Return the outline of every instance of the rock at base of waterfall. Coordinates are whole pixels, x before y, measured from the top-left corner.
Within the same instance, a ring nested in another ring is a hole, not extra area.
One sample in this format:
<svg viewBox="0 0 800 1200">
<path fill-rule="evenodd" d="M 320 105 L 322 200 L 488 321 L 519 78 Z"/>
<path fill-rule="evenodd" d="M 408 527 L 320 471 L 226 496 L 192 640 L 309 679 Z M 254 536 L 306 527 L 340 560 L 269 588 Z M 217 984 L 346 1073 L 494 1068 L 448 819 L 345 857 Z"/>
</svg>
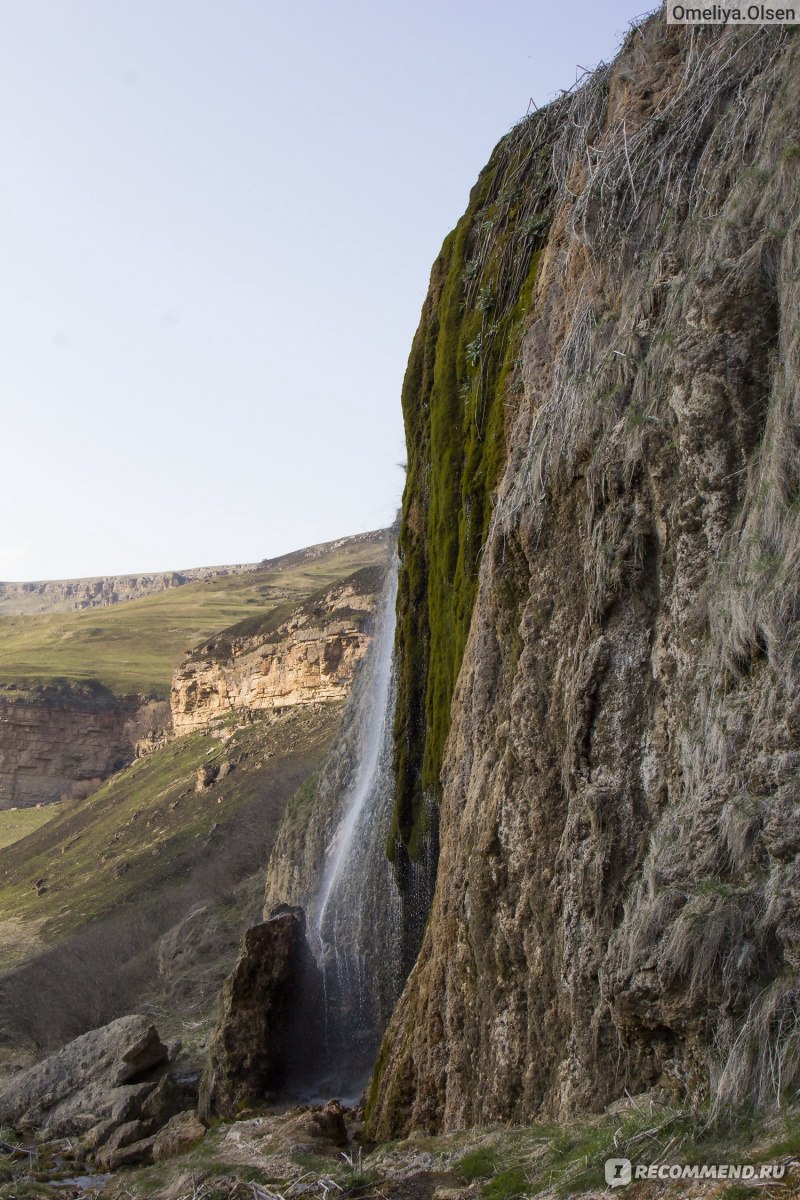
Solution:
<svg viewBox="0 0 800 1200">
<path fill-rule="evenodd" d="M 312 1131 L 315 1126 L 318 1131 L 317 1136 L 323 1137 L 333 1143 L 336 1147 L 346 1146 L 349 1140 L 344 1117 L 344 1111 L 340 1102 L 336 1100 L 331 1100 L 320 1109 L 312 1109 L 309 1115 L 309 1126 Z"/>
<path fill-rule="evenodd" d="M 210 1062 L 201 1084 L 200 1116 L 233 1116 L 247 1108 L 264 1103 L 269 1095 L 290 1086 L 293 1075 L 306 1076 L 321 1054 L 322 1007 L 321 978 L 305 937 L 305 917 L 302 908 L 278 905 L 267 921 L 248 930 L 243 937 L 240 957 L 222 992 L 222 1016 L 211 1043 Z"/>
</svg>

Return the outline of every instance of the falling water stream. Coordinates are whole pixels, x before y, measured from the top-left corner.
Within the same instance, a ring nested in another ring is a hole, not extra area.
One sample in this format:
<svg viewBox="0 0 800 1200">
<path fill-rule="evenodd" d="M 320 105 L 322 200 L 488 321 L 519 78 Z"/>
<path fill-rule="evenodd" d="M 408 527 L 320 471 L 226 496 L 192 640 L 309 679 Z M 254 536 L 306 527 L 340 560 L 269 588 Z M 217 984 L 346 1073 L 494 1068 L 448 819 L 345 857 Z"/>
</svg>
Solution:
<svg viewBox="0 0 800 1200">
<path fill-rule="evenodd" d="M 328 910 L 331 905 L 336 906 L 339 888 L 351 870 L 357 831 L 363 835 L 365 826 L 372 826 L 378 808 L 388 798 L 382 785 L 389 782 L 384 769 L 394 705 L 393 652 L 397 587 L 397 570 L 394 564 L 388 576 L 389 583 L 383 594 L 377 619 L 373 649 L 368 663 L 369 673 L 356 719 L 363 722 L 355 778 L 345 805 L 344 814 L 326 854 L 326 862 L 320 889 L 316 925 L 319 939 L 324 942 Z"/>
<path fill-rule="evenodd" d="M 376 618 L 374 638 L 362 674 L 352 719 L 355 732 L 355 767 L 334 836 L 328 846 L 311 925 L 316 936 L 314 949 L 323 974 L 326 1017 L 326 1084 L 332 1093 L 357 1095 L 369 1075 L 381 1036 L 401 986 L 400 939 L 401 898 L 386 851 L 393 805 L 392 726 L 396 691 L 393 656 L 397 586 L 397 562 L 391 567 Z"/>
</svg>

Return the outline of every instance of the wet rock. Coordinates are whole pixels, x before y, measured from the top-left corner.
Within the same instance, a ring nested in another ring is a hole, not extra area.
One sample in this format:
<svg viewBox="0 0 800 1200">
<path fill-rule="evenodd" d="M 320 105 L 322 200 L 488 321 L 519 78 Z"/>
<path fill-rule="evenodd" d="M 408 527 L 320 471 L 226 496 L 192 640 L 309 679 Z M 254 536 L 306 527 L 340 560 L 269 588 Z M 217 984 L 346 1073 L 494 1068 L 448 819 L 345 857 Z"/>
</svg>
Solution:
<svg viewBox="0 0 800 1200">
<path fill-rule="evenodd" d="M 336 1100 L 331 1100 L 319 1111 L 312 1114 L 313 1119 L 320 1129 L 321 1134 L 337 1146 L 344 1146 L 348 1144 L 348 1136 L 344 1118 L 344 1112 L 341 1104 Z"/>
<path fill-rule="evenodd" d="M 328 1142 L 333 1146 L 338 1148 L 350 1144 L 342 1107 L 338 1101 L 333 1100 L 324 1106 L 303 1107 L 289 1112 L 280 1132 L 281 1138 L 291 1147 L 293 1152 L 320 1152 L 319 1142 Z"/>
</svg>

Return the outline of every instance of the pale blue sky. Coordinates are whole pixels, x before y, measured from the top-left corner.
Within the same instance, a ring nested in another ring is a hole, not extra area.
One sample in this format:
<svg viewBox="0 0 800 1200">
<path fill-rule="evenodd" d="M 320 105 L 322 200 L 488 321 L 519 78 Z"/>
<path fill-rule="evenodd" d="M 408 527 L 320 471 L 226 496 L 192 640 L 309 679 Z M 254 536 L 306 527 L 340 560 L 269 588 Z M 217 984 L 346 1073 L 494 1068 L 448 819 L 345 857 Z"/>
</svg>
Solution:
<svg viewBox="0 0 800 1200">
<path fill-rule="evenodd" d="M 0 373 L 3 401 L 0 579 L 50 578 L 247 561 L 390 523 L 401 493 L 404 450 L 399 396 L 404 367 L 434 257 L 494 144 L 534 100 L 541 105 L 575 80 L 576 69 L 612 55 L 637 8 L 636 0 L 561 4 L 511 0 L 412 0 L 403 4 L 349 0 L 0 0 L 1 190 Z"/>
</svg>

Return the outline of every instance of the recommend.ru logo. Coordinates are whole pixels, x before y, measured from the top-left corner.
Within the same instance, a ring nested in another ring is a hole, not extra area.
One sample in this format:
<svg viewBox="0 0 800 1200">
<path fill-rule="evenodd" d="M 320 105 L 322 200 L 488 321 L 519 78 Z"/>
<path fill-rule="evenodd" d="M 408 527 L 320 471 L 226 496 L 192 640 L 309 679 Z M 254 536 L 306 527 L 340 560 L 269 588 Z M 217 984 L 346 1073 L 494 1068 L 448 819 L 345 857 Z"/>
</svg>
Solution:
<svg viewBox="0 0 800 1200">
<path fill-rule="evenodd" d="M 627 1158 L 613 1158 L 605 1161 L 605 1181 L 612 1188 L 627 1185 L 633 1181 L 646 1180 L 715 1180 L 776 1181 L 782 1180 L 786 1173 L 786 1163 L 762 1164 L 670 1164 L 666 1163 L 634 1164 Z"/>
<path fill-rule="evenodd" d="M 632 1165 L 629 1159 L 622 1158 L 617 1159 L 608 1159 L 605 1163 L 605 1179 L 607 1184 L 612 1188 L 630 1183 L 632 1178 Z"/>
</svg>

